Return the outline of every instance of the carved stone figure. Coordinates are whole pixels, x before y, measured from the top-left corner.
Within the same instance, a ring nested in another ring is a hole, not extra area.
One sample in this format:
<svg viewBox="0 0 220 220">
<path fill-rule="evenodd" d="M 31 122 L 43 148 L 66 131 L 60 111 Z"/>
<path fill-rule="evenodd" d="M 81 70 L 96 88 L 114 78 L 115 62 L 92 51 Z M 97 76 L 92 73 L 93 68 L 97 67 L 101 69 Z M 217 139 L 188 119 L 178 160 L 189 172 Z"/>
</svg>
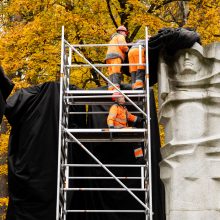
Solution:
<svg viewBox="0 0 220 220">
<path fill-rule="evenodd" d="M 192 48 L 178 51 L 172 59 L 161 54 L 158 74 L 159 84 L 159 103 L 160 107 L 159 116 L 160 123 L 163 124 L 165 131 L 165 146 L 161 149 L 163 160 L 160 165 L 161 169 L 161 178 L 165 184 L 166 196 L 166 210 L 167 220 L 216 220 L 220 219 L 220 121 L 220 43 L 214 43 L 204 47 L 197 43 L 195 43 Z"/>
</svg>

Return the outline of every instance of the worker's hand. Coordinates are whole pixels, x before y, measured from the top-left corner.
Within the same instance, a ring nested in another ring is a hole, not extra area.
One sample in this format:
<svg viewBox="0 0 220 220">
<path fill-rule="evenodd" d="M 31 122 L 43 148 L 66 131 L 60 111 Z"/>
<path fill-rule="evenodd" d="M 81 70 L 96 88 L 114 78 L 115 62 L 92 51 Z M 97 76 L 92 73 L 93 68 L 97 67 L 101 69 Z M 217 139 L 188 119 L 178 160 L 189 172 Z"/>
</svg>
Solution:
<svg viewBox="0 0 220 220">
<path fill-rule="evenodd" d="M 141 117 L 138 117 L 136 124 L 137 127 L 143 127 L 144 125 L 143 126 L 144 122 L 146 122 L 146 119 Z"/>
<path fill-rule="evenodd" d="M 138 117 L 138 122 L 141 123 L 145 122 L 147 120 L 144 118 Z"/>
<path fill-rule="evenodd" d="M 141 118 L 140 122 L 142 123 L 146 121 L 146 119 L 145 118 Z"/>
</svg>

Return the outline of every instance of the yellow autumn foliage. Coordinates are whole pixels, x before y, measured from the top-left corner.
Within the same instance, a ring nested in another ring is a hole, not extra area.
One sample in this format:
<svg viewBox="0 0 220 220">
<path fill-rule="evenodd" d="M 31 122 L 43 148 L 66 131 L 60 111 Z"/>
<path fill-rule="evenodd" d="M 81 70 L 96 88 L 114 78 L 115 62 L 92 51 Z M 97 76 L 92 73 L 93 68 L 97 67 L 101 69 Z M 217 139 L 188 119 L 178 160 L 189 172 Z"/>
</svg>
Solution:
<svg viewBox="0 0 220 220">
<path fill-rule="evenodd" d="M 5 220 L 6 218 L 6 210 L 8 205 L 9 199 L 8 197 L 3 197 L 5 198 L 0 198 L 0 207 L 3 212 L 2 215 L 0 212 L 0 218 L 1 220 Z"/>
<path fill-rule="evenodd" d="M 7 198 L 3 197 L 5 198 L 0 198 L 0 207 L 3 206 L 7 206 L 8 204 L 8 198 Z"/>
<path fill-rule="evenodd" d="M 6 153 L 7 153 L 8 145 L 8 136 L 10 135 L 6 134 L 1 134 L 0 139 L 0 155 L 2 155 Z"/>
<path fill-rule="evenodd" d="M 5 164 L 1 165 L 0 166 L 0 176 L 3 175 L 7 175 L 7 165 Z"/>
<path fill-rule="evenodd" d="M 207 44 L 220 39 L 220 24 L 219 1 L 210 1 L 206 0 L 202 1 L 194 0 L 188 2 L 178 1 L 150 0 L 152 1 L 140 0 L 128 0 L 124 1 L 114 0 L 82 0 L 60 0 L 56 1 L 48 0 L 15 0 L 2 3 L 2 20 L 3 24 L 0 41 L 0 59 L 4 68 L 11 78 L 15 79 L 19 79 L 16 73 L 22 73 L 26 76 L 25 81 L 30 85 L 41 83 L 49 80 L 53 81 L 59 79 L 60 65 L 60 54 L 61 26 L 65 26 L 66 39 L 73 44 L 104 43 L 108 42 L 111 35 L 120 24 L 125 24 L 130 31 L 129 40 L 133 40 L 144 37 L 145 26 L 149 27 L 149 34 L 154 35 L 161 27 L 169 27 L 188 26 L 196 29 L 202 37 L 203 43 Z M 103 62 L 105 54 L 106 48 L 97 48 L 92 50 L 84 48 L 83 52 L 90 61 L 95 62 Z M 92 82 L 87 79 L 92 78 L 90 69 L 85 70 L 74 70 L 75 84 L 82 87 L 86 81 Z M 73 56 L 74 62 L 85 62 L 76 56 Z M 85 86 L 90 87 L 94 86 L 94 82 Z"/>
</svg>

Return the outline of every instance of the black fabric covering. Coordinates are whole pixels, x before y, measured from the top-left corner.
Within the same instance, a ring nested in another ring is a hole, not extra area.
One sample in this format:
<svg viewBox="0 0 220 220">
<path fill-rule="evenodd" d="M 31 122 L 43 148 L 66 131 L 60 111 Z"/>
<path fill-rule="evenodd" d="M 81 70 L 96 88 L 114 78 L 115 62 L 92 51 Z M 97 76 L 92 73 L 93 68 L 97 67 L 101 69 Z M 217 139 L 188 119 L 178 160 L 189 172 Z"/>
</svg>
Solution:
<svg viewBox="0 0 220 220">
<path fill-rule="evenodd" d="M 69 208 L 72 209 L 90 209 L 94 210 L 101 209 L 113 210 L 122 209 L 134 210 L 135 209 L 143 209 L 143 207 L 130 195 L 126 192 L 118 192 L 88 191 L 90 192 L 81 191 L 79 192 L 74 192 Z M 159 177 L 159 163 L 161 159 L 160 150 L 160 144 L 158 124 L 153 91 L 151 90 L 150 96 L 151 112 L 151 121 L 152 131 L 151 135 L 152 153 L 152 166 L 153 204 L 154 220 L 165 220 L 165 203 L 164 198 L 165 198 L 163 185 Z M 86 144 L 85 142 L 86 147 L 104 164 L 135 164 L 133 148 L 134 143 L 106 143 Z M 131 220 L 135 219 L 144 220 L 146 216 L 142 213 L 136 214 L 126 213 L 71 213 L 67 215 L 67 220 L 104 220 Z M 71 186 L 78 187 L 107 188 L 105 187 L 117 188 L 122 187 L 114 180 L 92 180 L 82 181 L 70 182 Z M 109 176 L 103 168 L 75 168 L 72 172 L 74 176 L 80 175 L 91 176 Z M 108 115 L 93 114 L 88 117 L 88 127 L 93 128 L 106 128 L 107 126 L 106 119 Z M 117 176 L 140 176 L 140 170 L 135 168 L 108 168 Z M 75 163 L 94 163 L 94 160 L 89 157 L 83 152 L 80 153 L 80 157 L 76 156 L 78 152 L 75 155 L 74 159 Z M 100 106 L 94 105 L 89 107 L 89 111 L 108 111 L 110 106 L 98 105 Z M 140 182 L 137 180 L 124 180 L 123 182 L 129 187 L 140 187 Z M 139 192 L 135 194 L 144 202 L 144 197 L 143 193 Z M 122 85 L 121 90 L 130 88 L 130 85 Z M 129 110 L 134 110 L 132 106 L 127 106 Z M 102 90 L 107 88 L 98 88 Z"/>
<path fill-rule="evenodd" d="M 5 109 L 6 104 L 6 100 L 10 94 L 14 86 L 14 85 L 10 80 L 5 74 L 3 69 L 0 65 L 0 124 L 2 120 L 2 119 Z"/>
<path fill-rule="evenodd" d="M 9 197 L 9 204 L 7 214 L 7 220 L 55 220 L 56 209 L 57 167 L 58 138 L 59 104 L 59 84 L 55 83 L 44 83 L 44 84 L 20 90 L 7 100 L 6 116 L 9 122 L 12 126 L 12 130 L 10 135 L 8 159 L 8 175 Z M 74 118 L 73 124 L 83 124 L 85 121 L 81 116 Z M 76 111 L 80 111 L 80 107 L 76 107 Z"/>
<path fill-rule="evenodd" d="M 9 153 L 8 157 L 9 173 L 8 179 L 9 189 L 9 203 L 7 215 L 7 220 L 55 220 L 56 206 L 57 157 L 58 135 L 59 97 L 59 84 L 55 83 L 44 83 L 44 84 L 21 90 L 8 99 L 6 113 L 7 118 L 12 126 L 9 145 Z M 127 192 L 121 193 L 85 191 L 69 192 L 68 199 L 68 209 L 143 209 Z M 155 106 L 152 90 L 151 93 L 151 102 L 152 152 L 153 194 L 154 220 L 165 220 L 164 207 L 164 193 L 162 185 L 159 178 L 159 171 L 158 162 L 161 160 L 160 155 L 160 145 Z M 85 143 L 85 146 L 90 150 L 104 163 L 134 163 L 133 145 L 127 144 L 111 144 L 107 143 L 91 144 Z M 145 219 L 143 214 L 125 214 L 113 213 L 109 214 L 91 213 L 72 213 L 67 216 L 67 220 L 104 220 L 127 220 L 136 218 L 140 219 Z M 86 126 L 94 128 L 107 127 L 106 122 L 107 115 L 93 115 L 89 117 L 86 124 L 85 115 L 77 115 L 70 118 L 70 128 L 77 127 L 82 128 Z M 115 181 L 103 180 L 75 180 L 69 182 L 70 187 L 121 187 Z M 70 163 L 95 163 L 78 145 L 70 143 L 68 161 Z M 108 176 L 102 168 L 74 168 L 69 170 L 72 176 Z M 119 176 L 138 176 L 137 169 L 123 169 L 109 168 L 113 173 Z M 89 106 L 90 110 L 95 111 L 106 110 L 107 106 Z M 84 111 L 86 106 L 74 106 L 69 110 L 74 111 Z M 133 180 L 125 183 L 130 187 L 135 187 L 140 183 Z M 135 193 L 142 199 L 144 194 Z"/>
<path fill-rule="evenodd" d="M 160 179 L 160 175 L 159 162 L 162 160 L 160 150 L 161 145 L 160 142 L 160 137 L 158 123 L 157 117 L 156 108 L 153 90 L 151 90 L 150 93 L 150 99 L 151 119 L 151 149 L 152 169 L 152 187 L 153 185 L 152 192 L 152 197 L 154 217 L 152 218 L 155 220 L 164 220 L 166 219 L 165 208 L 165 191 L 164 186 L 161 180 Z"/>
<path fill-rule="evenodd" d="M 199 34 L 194 31 L 190 29 L 184 28 L 163 28 L 159 30 L 157 34 L 149 38 L 149 63 L 150 85 L 157 83 L 157 76 L 158 58 L 161 50 L 162 52 L 170 56 L 173 56 L 178 50 L 192 47 L 195 42 L 197 42 L 201 44 Z"/>
</svg>

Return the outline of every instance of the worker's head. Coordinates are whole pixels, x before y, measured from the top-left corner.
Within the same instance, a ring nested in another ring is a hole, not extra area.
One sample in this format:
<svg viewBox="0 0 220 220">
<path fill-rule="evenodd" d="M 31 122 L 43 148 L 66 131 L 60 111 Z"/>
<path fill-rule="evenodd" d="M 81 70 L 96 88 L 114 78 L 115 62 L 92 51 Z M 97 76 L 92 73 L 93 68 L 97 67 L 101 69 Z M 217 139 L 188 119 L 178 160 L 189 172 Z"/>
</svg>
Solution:
<svg viewBox="0 0 220 220">
<path fill-rule="evenodd" d="M 125 99 L 123 95 L 119 92 L 115 92 L 114 94 L 113 92 L 112 99 L 112 100 L 122 105 L 125 103 Z"/>
<path fill-rule="evenodd" d="M 117 33 L 121 34 L 126 37 L 128 35 L 128 31 L 126 27 L 122 25 L 123 26 L 120 26 L 116 29 Z"/>
</svg>

